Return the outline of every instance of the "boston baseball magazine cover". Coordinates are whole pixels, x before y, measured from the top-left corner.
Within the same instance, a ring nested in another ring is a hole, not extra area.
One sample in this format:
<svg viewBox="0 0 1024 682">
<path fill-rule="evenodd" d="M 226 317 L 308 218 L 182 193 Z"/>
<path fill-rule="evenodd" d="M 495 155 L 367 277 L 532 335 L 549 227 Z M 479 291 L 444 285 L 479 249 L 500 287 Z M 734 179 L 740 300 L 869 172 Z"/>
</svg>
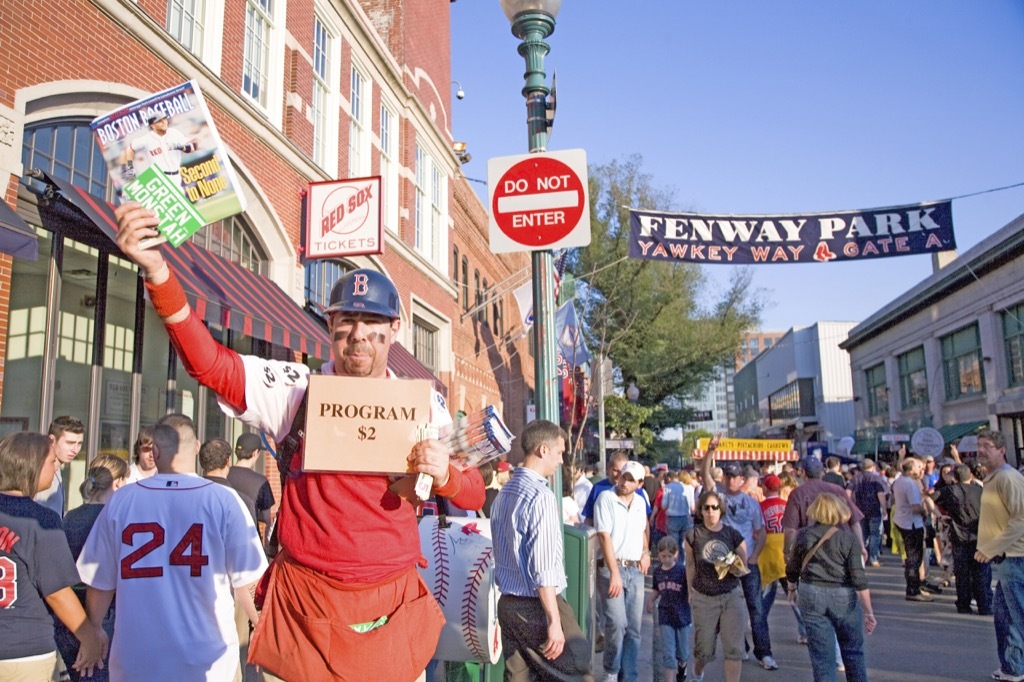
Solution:
<svg viewBox="0 0 1024 682">
<path fill-rule="evenodd" d="M 136 201 L 155 211 L 160 219 L 159 230 L 163 236 L 148 240 L 147 247 L 166 241 L 177 247 L 202 227 L 245 210 L 245 200 L 197 82 L 191 81 L 133 102 L 92 121 L 91 128 L 95 133 L 114 184 L 117 202 Z"/>
</svg>

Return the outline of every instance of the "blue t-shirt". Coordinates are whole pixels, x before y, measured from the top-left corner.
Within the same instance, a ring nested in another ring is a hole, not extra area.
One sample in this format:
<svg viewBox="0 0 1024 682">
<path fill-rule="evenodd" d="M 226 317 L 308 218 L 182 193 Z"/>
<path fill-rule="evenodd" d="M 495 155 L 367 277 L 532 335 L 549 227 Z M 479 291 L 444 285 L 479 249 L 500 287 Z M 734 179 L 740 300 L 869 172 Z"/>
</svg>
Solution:
<svg viewBox="0 0 1024 682">
<path fill-rule="evenodd" d="M 685 517 L 690 515 L 689 504 L 685 494 L 683 484 L 677 481 L 673 481 L 665 485 L 663 493 L 663 500 L 667 515 L 675 517 Z"/>
<path fill-rule="evenodd" d="M 0 494 L 0 660 L 47 654 L 55 650 L 53 619 L 46 606 L 45 597 L 79 582 L 79 576 L 58 514 L 26 497 Z"/>
<path fill-rule="evenodd" d="M 722 519 L 723 524 L 740 532 L 747 544 L 748 555 L 755 548 L 754 531 L 764 527 L 764 521 L 760 505 L 756 500 L 747 493 L 741 492 L 731 494 L 721 485 L 717 485 L 716 490 L 726 501 L 726 513 Z"/>
<path fill-rule="evenodd" d="M 654 567 L 652 583 L 660 598 L 659 607 L 659 624 L 679 628 L 691 625 L 692 619 L 685 569 L 681 561 L 677 561 L 675 565 L 666 572 L 658 561 Z"/>
</svg>

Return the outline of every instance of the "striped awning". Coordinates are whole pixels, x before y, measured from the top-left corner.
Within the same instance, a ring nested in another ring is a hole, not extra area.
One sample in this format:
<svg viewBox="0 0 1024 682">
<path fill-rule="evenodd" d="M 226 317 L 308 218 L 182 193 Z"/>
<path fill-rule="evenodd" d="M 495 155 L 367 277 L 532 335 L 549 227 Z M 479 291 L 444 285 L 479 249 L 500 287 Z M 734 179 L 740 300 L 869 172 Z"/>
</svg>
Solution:
<svg viewBox="0 0 1024 682">
<path fill-rule="evenodd" d="M 799 452 L 795 450 L 784 452 L 757 450 L 715 450 L 713 455 L 716 461 L 797 461 L 800 457 Z M 692 460 L 702 459 L 706 455 L 706 451 L 701 449 L 694 449 L 691 453 Z"/>
<path fill-rule="evenodd" d="M 38 257 L 38 248 L 36 235 L 31 228 L 7 203 L 0 199 L 0 251 L 15 257 L 35 261 Z"/>
<path fill-rule="evenodd" d="M 208 323 L 222 326 L 285 348 L 325 360 L 329 359 L 331 342 L 326 331 L 275 283 L 187 240 L 176 249 L 166 244 L 157 247 L 177 275 L 195 312 Z M 47 176 L 50 183 L 57 187 L 69 201 L 115 243 L 117 227 L 113 205 L 64 180 Z"/>
</svg>

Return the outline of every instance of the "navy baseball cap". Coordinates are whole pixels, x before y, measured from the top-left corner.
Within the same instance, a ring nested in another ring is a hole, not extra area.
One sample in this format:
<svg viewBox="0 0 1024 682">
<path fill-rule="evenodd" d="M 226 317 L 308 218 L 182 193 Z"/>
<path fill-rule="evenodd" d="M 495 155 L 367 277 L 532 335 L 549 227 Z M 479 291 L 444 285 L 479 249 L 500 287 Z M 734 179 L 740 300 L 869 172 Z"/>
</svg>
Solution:
<svg viewBox="0 0 1024 682">
<path fill-rule="evenodd" d="M 800 460 L 797 464 L 797 468 L 801 469 L 808 473 L 813 475 L 822 473 L 824 470 L 823 462 L 815 457 L 809 456 Z"/>
<path fill-rule="evenodd" d="M 735 477 L 743 475 L 743 471 L 741 465 L 735 462 L 729 462 L 722 465 L 723 476 Z"/>
</svg>

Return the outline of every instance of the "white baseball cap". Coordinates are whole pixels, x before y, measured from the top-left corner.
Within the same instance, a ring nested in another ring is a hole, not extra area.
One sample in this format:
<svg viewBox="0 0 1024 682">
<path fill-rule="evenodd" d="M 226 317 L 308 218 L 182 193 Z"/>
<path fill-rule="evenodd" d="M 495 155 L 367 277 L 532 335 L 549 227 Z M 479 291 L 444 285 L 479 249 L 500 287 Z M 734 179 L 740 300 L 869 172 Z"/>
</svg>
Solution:
<svg viewBox="0 0 1024 682">
<path fill-rule="evenodd" d="M 640 462 L 633 460 L 626 462 L 621 471 L 619 476 L 629 474 L 635 482 L 642 482 L 646 475 L 643 465 Z"/>
</svg>

